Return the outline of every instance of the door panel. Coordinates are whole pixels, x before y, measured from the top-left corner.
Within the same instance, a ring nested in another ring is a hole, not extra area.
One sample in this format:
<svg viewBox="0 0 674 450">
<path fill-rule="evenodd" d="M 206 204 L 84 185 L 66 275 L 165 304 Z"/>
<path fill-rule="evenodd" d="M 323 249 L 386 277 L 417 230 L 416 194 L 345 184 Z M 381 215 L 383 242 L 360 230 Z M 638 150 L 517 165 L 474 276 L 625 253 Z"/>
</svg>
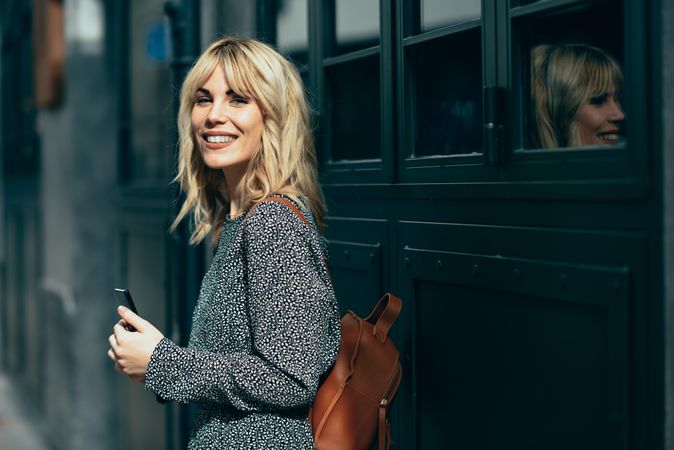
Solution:
<svg viewBox="0 0 674 450">
<path fill-rule="evenodd" d="M 451 224 L 420 224 L 400 223 L 401 243 L 412 242 L 419 248 L 404 244 L 400 251 L 401 293 L 406 305 L 401 321 L 400 347 L 404 354 L 405 372 L 399 406 L 401 427 L 415 431 L 401 435 L 403 448 L 515 448 L 522 449 L 607 448 L 616 449 L 627 448 L 628 366 L 628 314 L 631 271 L 628 265 L 575 264 L 524 257 L 526 252 L 536 253 L 536 244 L 503 239 L 505 233 L 512 238 L 518 230 L 512 227 L 483 227 L 492 238 L 480 242 L 480 233 L 472 226 Z M 573 233 L 539 230 L 540 235 L 559 244 L 574 247 L 577 260 L 587 258 L 593 251 L 573 244 Z M 501 256 L 513 248 L 520 243 L 518 257 Z M 481 247 L 491 249 L 487 254 L 477 254 Z M 534 235 L 531 229 L 525 229 L 528 240 Z M 464 246 L 470 247 L 474 253 L 466 253 Z M 547 251 L 548 260 L 556 255 Z M 453 247 L 461 251 L 445 251 Z"/>
<path fill-rule="evenodd" d="M 331 256 L 330 268 L 335 290 L 342 314 L 349 308 L 361 316 L 367 316 L 380 290 L 380 244 L 365 244 L 349 242 L 333 241 L 329 244 L 329 251 Z"/>
<path fill-rule="evenodd" d="M 366 219 L 350 219 L 331 217 L 327 221 L 327 231 L 329 258 L 329 265 L 336 294 L 342 313 L 349 309 L 363 317 L 368 315 L 382 292 L 382 271 L 387 270 L 384 266 L 390 248 L 388 234 L 389 224 L 386 220 Z"/>
</svg>

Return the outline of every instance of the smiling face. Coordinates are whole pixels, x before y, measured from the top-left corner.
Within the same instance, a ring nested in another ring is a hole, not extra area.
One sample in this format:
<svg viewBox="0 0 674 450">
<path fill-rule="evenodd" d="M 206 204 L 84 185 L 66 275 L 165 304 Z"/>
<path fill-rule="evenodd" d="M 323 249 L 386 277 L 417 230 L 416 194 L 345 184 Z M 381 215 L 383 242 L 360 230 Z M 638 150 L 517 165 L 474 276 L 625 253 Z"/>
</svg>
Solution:
<svg viewBox="0 0 674 450">
<path fill-rule="evenodd" d="M 242 96 L 232 90 L 227 83 L 223 69 L 218 64 L 203 86 L 199 87 L 195 95 L 196 99 L 192 108 L 191 119 L 192 126 L 205 164 L 212 169 L 220 169 L 224 171 L 226 177 L 234 173 L 241 175 L 246 169 L 248 163 L 261 144 L 263 125 L 263 115 L 259 107 L 254 100 Z"/>
<path fill-rule="evenodd" d="M 620 104 L 616 97 L 616 92 L 615 87 L 611 86 L 605 93 L 592 97 L 578 109 L 575 118 L 578 133 L 580 137 L 581 145 L 596 145 L 617 144 L 621 133 L 621 125 L 625 117 Z"/>
</svg>

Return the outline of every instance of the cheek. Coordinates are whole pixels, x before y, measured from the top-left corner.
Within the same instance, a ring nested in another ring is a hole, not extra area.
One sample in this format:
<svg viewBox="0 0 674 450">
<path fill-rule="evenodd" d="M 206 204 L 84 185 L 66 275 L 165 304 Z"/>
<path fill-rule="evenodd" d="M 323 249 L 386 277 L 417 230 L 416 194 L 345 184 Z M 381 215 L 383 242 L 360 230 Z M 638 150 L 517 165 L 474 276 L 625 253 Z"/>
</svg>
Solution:
<svg viewBox="0 0 674 450">
<path fill-rule="evenodd" d="M 263 126 L 263 125 L 262 121 L 259 121 L 255 128 L 255 134 L 257 142 L 262 140 Z"/>
<path fill-rule="evenodd" d="M 257 141 L 261 140 L 263 128 L 263 119 L 261 113 L 258 111 L 251 111 L 246 114 L 242 119 L 241 125 L 245 124 L 246 132 L 252 139 Z"/>
<path fill-rule="evenodd" d="M 580 128 L 585 131 L 593 131 L 599 129 L 605 120 L 604 115 L 600 109 L 594 108 L 590 106 L 583 106 L 579 111 L 576 117 L 577 122 Z"/>
<path fill-rule="evenodd" d="M 243 119 L 246 123 L 246 124 L 249 129 L 254 130 L 261 127 L 262 123 L 262 116 L 260 112 L 257 108 L 251 108 L 250 110 L 246 111 L 245 116 Z"/>
<path fill-rule="evenodd" d="M 196 130 L 202 127 L 204 122 L 204 114 L 198 110 L 194 108 L 191 115 L 191 119 L 192 127 Z"/>
</svg>

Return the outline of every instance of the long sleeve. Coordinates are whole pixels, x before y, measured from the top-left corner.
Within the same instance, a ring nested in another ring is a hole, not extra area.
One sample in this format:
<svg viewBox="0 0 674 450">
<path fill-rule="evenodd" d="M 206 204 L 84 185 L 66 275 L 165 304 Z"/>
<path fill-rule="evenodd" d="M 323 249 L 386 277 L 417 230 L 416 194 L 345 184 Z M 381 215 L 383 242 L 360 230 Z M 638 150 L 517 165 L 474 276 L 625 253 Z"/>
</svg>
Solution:
<svg viewBox="0 0 674 450">
<path fill-rule="evenodd" d="M 312 230 L 284 205 L 269 201 L 257 207 L 243 226 L 243 250 L 242 262 L 245 273 L 244 298 L 250 332 L 251 351 L 226 353 L 212 352 L 179 347 L 167 339 L 161 340 L 153 353 L 146 377 L 146 388 L 164 399 L 183 402 L 224 403 L 244 411 L 259 411 L 291 409 L 310 405 L 317 389 L 320 376 L 330 367 L 336 358 L 339 344 L 339 323 L 338 310 L 329 278 L 323 266 L 320 244 L 312 235 Z"/>
</svg>

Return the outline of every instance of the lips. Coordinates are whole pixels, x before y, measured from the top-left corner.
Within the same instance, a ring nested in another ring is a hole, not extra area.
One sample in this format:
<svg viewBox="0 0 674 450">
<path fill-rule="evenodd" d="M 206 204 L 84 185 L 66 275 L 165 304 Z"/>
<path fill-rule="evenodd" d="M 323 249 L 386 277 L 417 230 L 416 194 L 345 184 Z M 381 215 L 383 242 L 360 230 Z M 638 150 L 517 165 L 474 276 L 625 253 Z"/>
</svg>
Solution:
<svg viewBox="0 0 674 450">
<path fill-rule="evenodd" d="M 620 131 L 616 129 L 617 130 L 611 130 L 603 132 L 597 133 L 597 136 L 602 142 L 610 144 L 616 144 L 619 142 L 620 136 Z"/>
<path fill-rule="evenodd" d="M 226 147 L 232 143 L 235 142 L 238 136 L 234 134 L 225 132 L 221 132 L 209 131 L 201 134 L 201 138 L 203 142 L 204 146 L 210 149 L 218 149 Z"/>
<path fill-rule="evenodd" d="M 205 138 L 207 142 L 212 143 L 218 143 L 233 142 L 236 138 L 232 136 L 206 136 Z"/>
</svg>

